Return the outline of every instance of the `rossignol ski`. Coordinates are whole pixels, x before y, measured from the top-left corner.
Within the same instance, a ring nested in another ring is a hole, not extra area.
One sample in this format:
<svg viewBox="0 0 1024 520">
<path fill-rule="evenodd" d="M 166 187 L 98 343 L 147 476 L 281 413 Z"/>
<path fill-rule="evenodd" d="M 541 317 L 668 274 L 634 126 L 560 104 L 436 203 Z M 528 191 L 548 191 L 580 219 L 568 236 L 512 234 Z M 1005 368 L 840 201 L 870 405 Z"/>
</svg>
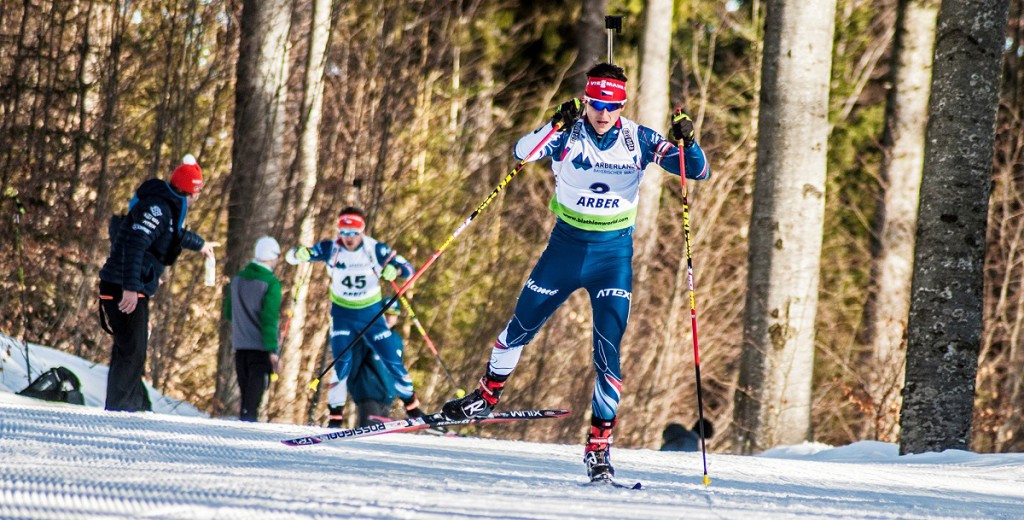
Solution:
<svg viewBox="0 0 1024 520">
<path fill-rule="evenodd" d="M 610 478 L 603 479 L 593 480 L 581 485 L 587 487 L 606 487 L 620 489 L 639 490 L 643 489 L 641 481 L 631 485 L 617 482 Z"/>
<path fill-rule="evenodd" d="M 414 419 L 406 419 L 369 425 L 352 429 L 335 430 L 324 434 L 281 440 L 283 444 L 291 446 L 305 446 L 330 441 L 372 436 L 390 433 L 409 432 L 431 428 L 477 424 L 484 424 L 536 419 L 557 418 L 565 417 L 570 414 L 570 410 L 550 409 L 540 409 L 538 410 L 521 410 L 497 412 L 485 417 L 478 417 L 461 420 L 450 420 L 437 413 Z"/>
</svg>

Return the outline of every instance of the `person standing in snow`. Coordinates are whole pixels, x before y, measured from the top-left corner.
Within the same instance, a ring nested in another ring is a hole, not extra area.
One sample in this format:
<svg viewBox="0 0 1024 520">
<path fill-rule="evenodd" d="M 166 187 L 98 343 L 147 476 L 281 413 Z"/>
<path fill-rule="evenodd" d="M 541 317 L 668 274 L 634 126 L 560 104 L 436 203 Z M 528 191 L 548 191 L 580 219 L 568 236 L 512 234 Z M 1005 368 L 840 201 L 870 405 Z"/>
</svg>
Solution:
<svg viewBox="0 0 1024 520">
<path fill-rule="evenodd" d="M 198 200 L 203 184 L 202 172 L 193 155 L 186 155 L 182 164 L 173 171 L 169 181 L 154 179 L 147 180 L 137 189 L 126 214 L 112 217 L 109 227 L 111 242 L 110 253 L 99 273 L 100 325 L 114 337 L 109 368 L 105 409 L 113 411 L 149 411 L 152 407 L 143 379 L 147 354 L 149 321 L 148 303 L 157 291 L 163 271 L 174 263 L 183 249 L 199 252 L 211 258 L 218 243 L 205 241 L 198 235 L 184 228 L 188 208 Z"/>
<path fill-rule="evenodd" d="M 264 236 L 255 243 L 254 260 L 242 269 L 230 282 L 223 305 L 223 315 L 232 325 L 232 346 L 234 350 L 237 378 L 240 389 L 240 420 L 254 422 L 258 420 L 260 406 L 269 383 L 270 376 L 279 362 L 278 327 L 282 296 L 281 283 L 274 275 L 273 271 L 278 262 L 281 249 L 275 238 Z"/>
<path fill-rule="evenodd" d="M 550 207 L 557 219 L 547 246 L 524 285 L 512 317 L 492 348 L 491 356 L 478 388 L 465 397 L 447 402 L 442 409 L 443 416 L 455 420 L 489 415 L 497 403 L 507 379 L 516 366 L 525 347 L 548 318 L 576 289 L 584 288 L 589 292 L 593 315 L 593 358 L 597 376 L 593 395 L 591 426 L 584 450 L 584 460 L 590 480 L 610 480 L 614 474 L 609 455 L 622 386 L 619 354 L 620 344 L 627 325 L 632 287 L 632 235 L 644 170 L 651 162 L 674 174 L 680 175 L 680 149 L 655 131 L 620 116 L 627 97 L 624 69 L 604 62 L 589 70 L 584 99 L 575 98 L 559 105 L 549 123 L 518 140 L 513 153 L 521 161 L 557 123 L 564 130 L 545 145 L 535 160 L 551 156 L 556 189 Z M 710 173 L 705 154 L 695 140 L 692 120 L 681 108 L 672 115 L 672 136 L 685 144 L 682 151 L 687 178 L 707 179 Z"/>
<path fill-rule="evenodd" d="M 338 359 L 334 366 L 339 384 L 329 402 L 342 405 L 332 408 L 331 420 L 340 423 L 344 416 L 343 406 L 347 396 L 347 379 L 352 368 L 352 348 L 347 349 L 351 341 L 379 312 L 382 300 L 380 279 L 393 282 L 397 277 L 410 278 L 416 269 L 404 258 L 392 252 L 390 247 L 364 234 L 366 215 L 360 208 L 348 207 L 340 212 L 337 223 L 338 239 L 324 240 L 311 247 L 297 247 L 289 251 L 286 260 L 293 264 L 318 261 L 326 264 L 331 280 L 328 292 L 332 303 L 331 310 L 332 324 L 330 339 L 333 356 Z M 370 327 L 362 338 L 379 357 L 393 378 L 395 392 L 403 402 L 408 416 L 414 418 L 423 415 L 408 372 L 402 363 L 403 342 L 401 337 L 390 330 L 381 316 Z"/>
</svg>

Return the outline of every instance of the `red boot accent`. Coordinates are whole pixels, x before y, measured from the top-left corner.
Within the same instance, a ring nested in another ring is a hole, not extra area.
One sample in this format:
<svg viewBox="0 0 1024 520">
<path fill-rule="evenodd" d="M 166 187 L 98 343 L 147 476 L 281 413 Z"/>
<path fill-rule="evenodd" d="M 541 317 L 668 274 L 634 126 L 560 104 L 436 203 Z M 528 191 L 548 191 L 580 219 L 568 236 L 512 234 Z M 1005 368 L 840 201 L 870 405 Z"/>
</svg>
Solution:
<svg viewBox="0 0 1024 520">
<path fill-rule="evenodd" d="M 498 401 L 505 385 L 505 380 L 497 381 L 489 378 L 488 375 L 484 375 L 480 381 L 480 395 L 489 405 L 494 406 Z"/>
<path fill-rule="evenodd" d="M 603 420 L 592 417 L 592 423 L 590 431 L 588 435 L 585 449 L 585 453 L 592 451 L 605 451 L 612 445 L 613 441 L 612 431 L 617 422 L 616 418 L 609 420 Z"/>
</svg>

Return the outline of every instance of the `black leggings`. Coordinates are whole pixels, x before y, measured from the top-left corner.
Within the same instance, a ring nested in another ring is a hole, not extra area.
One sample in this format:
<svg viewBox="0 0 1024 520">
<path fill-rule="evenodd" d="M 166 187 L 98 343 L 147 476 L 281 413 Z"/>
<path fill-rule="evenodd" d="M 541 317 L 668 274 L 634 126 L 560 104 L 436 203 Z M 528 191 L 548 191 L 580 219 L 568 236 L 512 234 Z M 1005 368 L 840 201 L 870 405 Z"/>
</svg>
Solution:
<svg viewBox="0 0 1024 520">
<path fill-rule="evenodd" d="M 269 383 L 269 377 L 273 369 L 269 352 L 257 350 L 235 350 L 235 359 L 237 376 L 240 392 L 240 420 L 254 422 L 258 420 L 260 406 L 265 392 Z"/>
</svg>

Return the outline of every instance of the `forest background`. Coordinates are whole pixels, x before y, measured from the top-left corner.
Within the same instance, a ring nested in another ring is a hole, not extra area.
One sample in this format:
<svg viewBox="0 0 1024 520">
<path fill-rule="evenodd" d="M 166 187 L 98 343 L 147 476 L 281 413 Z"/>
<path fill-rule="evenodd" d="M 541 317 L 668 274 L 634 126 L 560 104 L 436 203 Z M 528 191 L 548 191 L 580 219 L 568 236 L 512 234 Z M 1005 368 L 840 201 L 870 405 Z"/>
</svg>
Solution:
<svg viewBox="0 0 1024 520">
<path fill-rule="evenodd" d="M 104 363 L 111 343 L 95 323 L 97 272 L 108 252 L 107 220 L 125 209 L 134 189 L 148 177 L 166 178 L 187 152 L 197 156 L 208 182 L 188 221 L 204 238 L 223 242 L 218 286 L 247 260 L 255 236 L 269 231 L 286 247 L 332 236 L 335 213 L 344 205 L 359 204 L 370 212 L 369 232 L 421 266 L 513 167 L 512 143 L 547 120 L 555 104 L 581 92 L 583 72 L 605 56 L 604 14 L 624 14 L 623 32 L 615 37 L 615 61 L 626 68 L 634 100 L 643 85 L 665 84 L 662 115 L 641 117 L 644 103 L 630 103 L 623 114 L 665 132 L 671 105 L 687 107 L 714 171 L 711 181 L 688 184 L 700 339 L 704 411 L 720 431 L 709 447 L 730 451 L 742 350 L 765 12 L 764 2 L 744 0 L 715 2 L 398 0 L 387 5 L 349 1 L 29 0 L 0 6 L 0 244 L 0 330 Z M 827 182 L 815 327 L 810 439 L 836 445 L 863 439 L 894 441 L 898 435 L 900 375 L 877 378 L 903 366 L 901 358 L 879 361 L 868 325 L 886 177 L 880 172 L 891 147 L 885 127 L 899 14 L 912 0 L 837 0 L 829 93 Z M 530 165 L 509 184 L 410 291 L 414 309 L 459 383 L 471 389 L 555 220 L 547 209 L 553 180 L 546 165 Z M 971 444 L 976 451 L 1024 450 L 1024 402 L 1022 200 L 1024 1 L 1012 0 L 1003 64 L 984 265 L 983 318 Z M 697 413 L 683 242 L 681 191 L 677 181 L 650 175 L 662 188 L 638 253 L 630 325 L 622 349 L 625 381 L 617 439 L 619 445 L 656 447 L 667 422 L 693 423 Z M 234 415 L 233 367 L 225 361 L 219 290 L 202 286 L 202 258 L 186 254 L 168 274 L 154 303 L 147 376 L 160 391 L 215 415 Z M 592 383 L 589 302 L 581 291 L 569 298 L 528 348 L 502 402 L 506 408 L 569 407 L 577 412 L 571 420 L 529 429 L 488 429 L 480 434 L 565 442 L 578 442 L 587 423 Z M 326 405 L 305 387 L 323 367 L 329 321 L 326 272 L 282 266 L 286 309 L 293 310 L 281 377 L 270 389 L 266 414 L 273 421 L 322 424 Z M 436 408 L 455 392 L 408 320 L 402 321 L 407 361 L 427 409 Z M 669 43 L 664 77 L 647 77 L 650 41 Z M 261 14 L 253 24 L 242 19 L 245 10 Z"/>
</svg>

